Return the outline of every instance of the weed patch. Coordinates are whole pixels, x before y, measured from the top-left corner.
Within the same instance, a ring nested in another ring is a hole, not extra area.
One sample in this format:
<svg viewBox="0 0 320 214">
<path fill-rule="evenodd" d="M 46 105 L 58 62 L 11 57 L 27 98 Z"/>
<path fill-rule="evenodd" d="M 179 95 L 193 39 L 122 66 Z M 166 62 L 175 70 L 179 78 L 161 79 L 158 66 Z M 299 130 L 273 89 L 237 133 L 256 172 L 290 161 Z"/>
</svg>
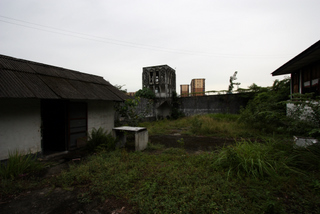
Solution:
<svg viewBox="0 0 320 214">
<path fill-rule="evenodd" d="M 36 156 L 32 154 L 24 154 L 16 150 L 12 152 L 9 152 L 9 158 L 6 163 L 0 163 L 0 177 L 3 179 L 13 179 L 18 177 L 19 176 L 26 176 L 27 174 L 41 171 L 44 167 L 44 163 L 38 162 Z"/>
<path fill-rule="evenodd" d="M 274 177 L 279 176 L 279 174 L 287 172 L 290 168 L 289 169 L 290 160 L 289 155 L 286 151 L 276 150 L 275 147 L 276 142 L 268 141 L 264 143 L 260 143 L 247 141 L 242 141 L 235 144 L 223 148 L 217 156 L 213 166 L 223 168 L 227 170 L 228 176 L 233 176 L 235 175 L 241 178 L 248 176 L 252 176 L 254 178 L 263 178 L 266 176 Z"/>
<path fill-rule="evenodd" d="M 92 152 L 95 151 L 100 151 L 102 150 L 111 151 L 115 150 L 116 143 L 116 139 L 109 133 L 106 131 L 104 131 L 101 127 L 98 129 L 93 128 L 93 129 L 90 134 L 87 144 L 87 149 Z"/>
<path fill-rule="evenodd" d="M 283 146 L 278 146 L 276 142 L 268 142 L 258 143 L 242 141 L 231 147 L 223 148 L 219 151 L 191 155 L 181 148 L 172 148 L 161 150 L 161 153 L 154 154 L 145 152 L 128 152 L 123 149 L 110 152 L 102 152 L 90 157 L 81 165 L 75 165 L 63 173 L 53 181 L 53 185 L 67 187 L 86 186 L 89 190 L 85 193 L 78 196 L 79 202 L 86 203 L 94 197 L 98 197 L 102 200 L 112 197 L 127 199 L 138 213 L 144 213 L 266 213 L 270 212 L 277 213 L 286 213 L 296 209 L 300 212 L 308 213 L 312 207 L 312 211 L 319 211 L 320 203 L 318 191 L 320 178 L 318 174 L 310 175 L 312 177 L 298 176 L 294 172 L 287 168 L 287 157 Z M 308 198 L 299 201 L 302 196 Z M 312 183 L 305 182 L 311 178 Z"/>
</svg>

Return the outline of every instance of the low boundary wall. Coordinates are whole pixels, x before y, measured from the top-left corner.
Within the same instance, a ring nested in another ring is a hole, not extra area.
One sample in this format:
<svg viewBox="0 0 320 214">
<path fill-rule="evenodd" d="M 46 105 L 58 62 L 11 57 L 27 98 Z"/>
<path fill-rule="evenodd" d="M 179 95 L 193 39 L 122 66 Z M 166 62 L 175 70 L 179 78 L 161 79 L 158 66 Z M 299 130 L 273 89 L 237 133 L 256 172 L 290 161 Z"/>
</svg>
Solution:
<svg viewBox="0 0 320 214">
<path fill-rule="evenodd" d="M 180 106 L 180 110 L 187 116 L 199 114 L 218 113 L 225 113 L 238 114 L 241 108 L 246 106 L 251 96 L 252 95 L 248 93 L 242 94 L 231 94 L 215 95 L 203 96 L 187 97 L 183 97 L 179 98 Z"/>
</svg>

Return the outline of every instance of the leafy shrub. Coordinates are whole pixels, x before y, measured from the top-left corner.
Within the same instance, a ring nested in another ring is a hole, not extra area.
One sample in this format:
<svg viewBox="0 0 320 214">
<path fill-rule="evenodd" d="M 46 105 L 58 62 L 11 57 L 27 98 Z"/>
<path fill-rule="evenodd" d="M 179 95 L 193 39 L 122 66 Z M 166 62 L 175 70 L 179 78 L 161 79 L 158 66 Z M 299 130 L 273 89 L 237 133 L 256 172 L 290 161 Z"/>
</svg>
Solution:
<svg viewBox="0 0 320 214">
<path fill-rule="evenodd" d="M 93 128 L 89 137 L 87 144 L 87 149 L 90 151 L 99 151 L 103 150 L 110 151 L 115 150 L 116 143 L 116 139 L 111 135 L 111 133 L 108 134 L 108 132 L 103 130 L 103 128 L 99 127 L 101 128 L 97 129 Z"/>
<path fill-rule="evenodd" d="M 146 116 L 152 112 L 153 100 L 151 99 L 145 99 L 138 96 L 136 96 L 132 99 L 126 99 L 125 102 L 121 103 L 117 103 L 115 106 L 116 111 L 120 115 L 125 118 L 125 122 L 127 122 L 127 125 L 133 126 L 137 126 Z"/>
<path fill-rule="evenodd" d="M 155 94 L 154 93 L 151 89 L 147 88 L 144 88 L 139 90 L 135 93 L 135 97 L 141 97 L 149 99 L 153 99 L 155 98 Z"/>
<path fill-rule="evenodd" d="M 0 177 L 3 179 L 13 179 L 19 176 L 21 176 L 25 175 L 29 173 L 39 172 L 40 171 L 45 167 L 43 163 L 38 162 L 36 156 L 30 153 L 31 154 L 24 154 L 20 152 L 17 150 L 13 151 L 15 152 L 9 152 L 9 158 L 6 163 L 2 164 L 1 162 L 0 165 Z"/>
<path fill-rule="evenodd" d="M 290 79 L 285 79 L 281 81 L 275 79 L 273 86 L 268 88 L 255 89 L 256 93 L 255 97 L 251 100 L 247 104 L 246 108 L 241 109 L 240 113 L 239 122 L 244 123 L 250 127 L 262 130 L 266 132 L 274 132 L 281 133 L 285 131 L 288 125 L 287 121 L 286 112 L 286 105 L 285 101 L 289 100 L 290 88 Z M 253 86 L 257 87 L 256 85 Z"/>
</svg>

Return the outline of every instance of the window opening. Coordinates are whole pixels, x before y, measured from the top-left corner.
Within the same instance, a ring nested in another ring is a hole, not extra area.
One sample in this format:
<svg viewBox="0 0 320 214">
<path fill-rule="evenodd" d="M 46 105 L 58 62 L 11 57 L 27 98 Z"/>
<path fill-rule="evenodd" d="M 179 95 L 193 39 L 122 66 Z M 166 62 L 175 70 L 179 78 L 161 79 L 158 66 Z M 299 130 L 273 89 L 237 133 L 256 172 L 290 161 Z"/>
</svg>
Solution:
<svg viewBox="0 0 320 214">
<path fill-rule="evenodd" d="M 158 84 L 159 82 L 159 72 L 157 70 L 155 78 L 155 83 Z"/>
<path fill-rule="evenodd" d="M 149 81 L 150 84 L 153 84 L 153 72 L 150 72 Z"/>
</svg>

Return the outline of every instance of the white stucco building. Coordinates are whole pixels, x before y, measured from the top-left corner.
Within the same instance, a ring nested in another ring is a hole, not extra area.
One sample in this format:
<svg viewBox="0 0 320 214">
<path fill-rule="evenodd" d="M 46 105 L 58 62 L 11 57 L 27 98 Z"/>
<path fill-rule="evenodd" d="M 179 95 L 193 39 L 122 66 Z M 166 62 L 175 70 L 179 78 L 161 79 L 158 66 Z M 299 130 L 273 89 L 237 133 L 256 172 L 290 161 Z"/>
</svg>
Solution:
<svg viewBox="0 0 320 214">
<path fill-rule="evenodd" d="M 71 150 L 77 148 L 81 142 L 93 128 L 97 128 L 101 127 L 110 132 L 114 126 L 114 102 L 122 102 L 127 96 L 101 77 L 62 68 L 1 55 L 0 56 L 0 160 L 7 159 L 9 151 L 14 151 L 49 154 L 50 153 Z"/>
</svg>

